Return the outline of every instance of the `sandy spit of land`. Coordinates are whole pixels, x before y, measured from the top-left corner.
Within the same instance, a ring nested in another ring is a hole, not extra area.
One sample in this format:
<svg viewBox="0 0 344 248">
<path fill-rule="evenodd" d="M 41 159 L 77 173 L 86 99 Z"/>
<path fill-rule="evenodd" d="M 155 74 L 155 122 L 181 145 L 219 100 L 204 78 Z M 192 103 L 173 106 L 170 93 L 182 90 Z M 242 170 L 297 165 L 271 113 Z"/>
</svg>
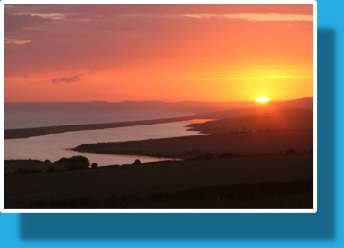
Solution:
<svg viewBox="0 0 344 248">
<path fill-rule="evenodd" d="M 284 153 L 289 149 L 293 149 L 298 153 L 305 153 L 310 151 L 313 146 L 313 115 L 311 110 L 291 110 L 289 111 L 282 111 L 267 115 L 263 114 L 259 115 L 221 119 L 198 124 L 191 124 L 187 126 L 191 129 L 207 135 L 197 135 L 181 137 L 157 139 L 152 139 L 140 141 L 100 143 L 96 144 L 83 144 L 73 149 L 79 152 L 107 154 L 119 154 L 144 155 L 156 157 L 179 158 L 185 159 L 195 157 L 207 153 L 217 154 L 228 153 L 249 155 L 260 154 L 280 154 Z"/>
<path fill-rule="evenodd" d="M 222 153 L 228 153 L 244 155 L 269 154 L 283 154 L 289 149 L 293 149 L 298 153 L 307 153 L 313 148 L 313 130 L 283 130 L 281 131 L 271 131 L 256 133 L 248 133 L 242 134 L 233 132 L 229 133 L 209 135 L 196 135 L 171 138 L 153 139 L 138 141 L 119 142 L 109 143 L 86 144 L 80 145 L 72 150 L 80 152 L 90 153 L 109 154 L 118 154 L 143 155 L 156 157 L 177 158 L 187 159 L 196 157 L 203 154 L 210 153 L 214 155 L 219 155 Z"/>
<path fill-rule="evenodd" d="M 8 129 L 4 130 L 4 139 L 11 139 L 26 138 L 36 136 L 51 134 L 55 134 L 76 131 L 94 130 L 101 129 L 121 127 L 129 126 L 142 125 L 149 125 L 167 123 L 183 121 L 188 120 L 195 119 L 195 116 L 185 116 L 181 117 L 158 119 L 151 120 L 133 121 L 112 123 L 98 124 L 76 125 L 66 125 L 56 126 L 40 127 L 30 128 L 12 129 Z"/>
<path fill-rule="evenodd" d="M 239 157 L 193 161 L 148 163 L 135 166 L 112 167 L 74 171 L 65 171 L 50 173 L 41 173 L 5 176 L 5 208 L 15 208 L 39 201 L 54 201 L 85 197 L 91 197 L 95 199 L 104 199 L 114 195 L 119 196 L 133 194 L 139 196 L 144 196 L 150 193 L 159 192 L 168 192 L 187 189 L 200 186 L 220 185 L 229 185 L 237 183 L 278 182 L 306 179 L 311 179 L 313 174 L 313 154 L 299 154 L 283 155 L 271 155 Z M 5 160 L 5 167 L 8 165 Z"/>
</svg>

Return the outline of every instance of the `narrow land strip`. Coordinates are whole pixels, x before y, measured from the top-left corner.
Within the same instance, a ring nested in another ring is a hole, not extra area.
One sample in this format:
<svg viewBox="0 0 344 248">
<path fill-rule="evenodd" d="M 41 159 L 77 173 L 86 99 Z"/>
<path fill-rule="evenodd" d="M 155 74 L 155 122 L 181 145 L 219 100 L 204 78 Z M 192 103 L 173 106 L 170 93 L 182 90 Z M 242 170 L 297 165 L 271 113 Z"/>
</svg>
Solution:
<svg viewBox="0 0 344 248">
<path fill-rule="evenodd" d="M 51 134 L 55 134 L 76 131 L 94 130 L 101 129 L 113 128 L 130 126 L 143 125 L 149 125 L 167 123 L 183 121 L 190 120 L 196 118 L 193 116 L 185 116 L 181 117 L 158 119 L 151 120 L 133 121 L 112 123 L 98 124 L 76 125 L 66 125 L 56 126 L 40 127 L 30 128 L 14 129 L 10 129 L 4 130 L 4 139 L 13 139 L 26 138 L 36 136 Z"/>
<path fill-rule="evenodd" d="M 171 158 L 176 158 L 187 159 L 192 158 L 206 154 L 220 155 L 222 153 L 230 153 L 234 155 L 277 154 L 284 154 L 289 149 L 293 149 L 297 153 L 305 153 L 310 152 L 313 146 L 313 130 L 283 130 L 281 131 L 273 131 L 258 133 L 239 134 L 234 132 L 221 134 L 207 135 L 198 135 L 178 137 L 171 138 L 153 139 L 138 141 L 117 142 L 90 144 L 82 144 L 72 149 L 76 151 L 87 153 L 110 154 L 121 154 L 147 156 Z"/>
</svg>

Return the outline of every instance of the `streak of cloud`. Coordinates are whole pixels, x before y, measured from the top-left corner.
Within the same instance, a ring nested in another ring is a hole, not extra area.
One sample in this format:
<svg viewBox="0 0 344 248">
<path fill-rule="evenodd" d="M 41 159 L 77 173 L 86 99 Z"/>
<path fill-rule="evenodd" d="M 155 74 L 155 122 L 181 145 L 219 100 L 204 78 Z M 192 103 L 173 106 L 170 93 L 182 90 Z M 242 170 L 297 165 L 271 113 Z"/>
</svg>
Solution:
<svg viewBox="0 0 344 248">
<path fill-rule="evenodd" d="M 50 81 L 55 84 L 62 83 L 72 83 L 76 82 L 80 80 L 81 75 L 76 75 L 69 77 L 55 78 Z"/>
<path fill-rule="evenodd" d="M 241 14 L 216 15 L 210 14 L 189 14 L 183 15 L 181 16 L 200 19 L 207 18 L 221 18 L 232 19 L 250 21 L 256 22 L 255 21 L 261 22 L 268 21 L 280 21 L 284 22 L 295 21 L 313 21 L 313 15 L 289 14 L 268 13 L 266 14 L 247 13 L 243 13 Z"/>
<path fill-rule="evenodd" d="M 13 44 L 20 45 L 32 42 L 31 40 L 27 40 L 13 39 L 5 39 L 5 44 Z"/>
<path fill-rule="evenodd" d="M 25 29 L 31 29 L 40 26 L 50 21 L 48 19 L 40 17 L 41 16 L 34 16 L 30 14 L 14 15 L 16 14 L 6 14 L 5 12 L 4 17 L 4 30 L 5 34 L 16 31 L 19 31 Z"/>
</svg>

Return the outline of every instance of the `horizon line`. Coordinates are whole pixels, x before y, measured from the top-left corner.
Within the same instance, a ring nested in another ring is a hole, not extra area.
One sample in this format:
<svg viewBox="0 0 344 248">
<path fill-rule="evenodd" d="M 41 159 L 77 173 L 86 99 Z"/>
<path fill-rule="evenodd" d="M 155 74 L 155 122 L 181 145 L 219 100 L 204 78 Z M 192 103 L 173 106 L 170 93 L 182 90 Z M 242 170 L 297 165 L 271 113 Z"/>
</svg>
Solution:
<svg viewBox="0 0 344 248">
<path fill-rule="evenodd" d="M 183 103 L 187 102 L 198 103 L 255 103 L 255 100 L 232 101 L 212 101 L 192 100 L 171 101 L 157 100 L 123 100 L 115 102 L 112 102 L 104 100 L 91 100 L 89 101 L 64 101 L 40 102 L 31 101 L 25 102 L 13 102 L 9 101 L 9 102 L 4 101 L 4 104 L 14 104 L 19 103 L 23 104 L 30 103 L 44 104 L 61 103 L 108 103 L 112 104 L 129 102 L 132 103 L 147 103 L 151 102 L 168 103 Z M 312 96 L 305 96 L 305 97 L 277 100 L 269 100 L 269 102 L 281 102 L 297 100 L 309 98 L 315 98 Z"/>
</svg>

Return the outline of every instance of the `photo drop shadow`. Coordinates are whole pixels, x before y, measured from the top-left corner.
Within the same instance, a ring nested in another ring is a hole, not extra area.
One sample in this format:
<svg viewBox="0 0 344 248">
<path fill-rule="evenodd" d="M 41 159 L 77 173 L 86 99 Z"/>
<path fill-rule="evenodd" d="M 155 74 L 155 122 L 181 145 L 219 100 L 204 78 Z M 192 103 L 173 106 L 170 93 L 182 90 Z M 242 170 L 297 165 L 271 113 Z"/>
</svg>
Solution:
<svg viewBox="0 0 344 248">
<path fill-rule="evenodd" d="M 330 29 L 319 29 L 318 34 L 318 95 L 317 99 L 318 113 L 318 155 L 318 211 L 314 214 L 20 214 L 19 222 L 21 240 L 164 240 L 277 240 L 329 240 L 335 238 L 335 186 L 334 176 L 335 166 L 334 162 L 335 140 L 335 53 L 336 47 L 335 38 L 335 31 Z"/>
</svg>

